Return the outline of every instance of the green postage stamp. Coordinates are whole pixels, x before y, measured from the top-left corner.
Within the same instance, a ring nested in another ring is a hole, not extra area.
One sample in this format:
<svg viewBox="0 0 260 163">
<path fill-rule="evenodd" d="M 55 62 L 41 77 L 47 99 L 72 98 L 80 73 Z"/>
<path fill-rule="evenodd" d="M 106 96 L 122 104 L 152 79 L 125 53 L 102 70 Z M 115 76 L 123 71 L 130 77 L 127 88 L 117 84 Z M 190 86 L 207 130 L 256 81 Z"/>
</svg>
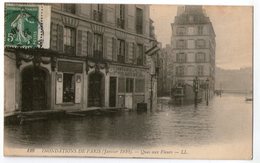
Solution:
<svg viewBox="0 0 260 163">
<path fill-rule="evenodd" d="M 38 35 L 40 23 L 38 19 L 39 15 L 39 7 L 35 6 L 36 7 L 30 6 L 6 6 L 5 19 L 5 46 L 8 47 L 15 47 L 30 48 L 34 48 L 38 46 Z"/>
</svg>

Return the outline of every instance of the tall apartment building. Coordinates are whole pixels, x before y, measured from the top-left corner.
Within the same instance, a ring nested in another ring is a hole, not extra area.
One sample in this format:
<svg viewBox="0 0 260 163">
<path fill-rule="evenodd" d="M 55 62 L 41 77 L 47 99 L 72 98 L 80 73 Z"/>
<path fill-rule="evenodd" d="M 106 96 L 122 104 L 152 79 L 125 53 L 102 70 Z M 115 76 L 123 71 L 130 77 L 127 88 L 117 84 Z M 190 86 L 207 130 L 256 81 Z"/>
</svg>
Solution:
<svg viewBox="0 0 260 163">
<path fill-rule="evenodd" d="M 103 4 L 45 4 L 51 7 L 50 14 L 46 14 L 43 19 L 50 18 L 49 30 L 45 31 L 44 35 L 50 35 L 50 44 L 48 48 L 37 48 L 25 47 L 15 48 L 6 46 L 5 51 L 5 112 L 65 109 L 87 109 L 93 107 L 117 107 L 136 108 L 137 104 L 143 102 L 147 103 L 149 108 L 149 101 L 151 94 L 149 90 L 151 86 L 150 80 L 151 66 L 153 62 L 152 58 L 144 54 L 152 45 L 150 44 L 156 41 L 149 29 L 153 29 L 149 15 L 149 5 L 143 5 Z M 33 10 L 37 10 L 36 14 L 41 12 L 41 5 L 37 4 L 6 4 L 6 9 L 19 10 L 18 14 L 24 12 L 29 13 Z M 12 5 L 12 9 L 7 7 Z M 155 79 L 153 83 L 157 83 Z M 27 9 L 31 11 L 26 12 Z"/>
<path fill-rule="evenodd" d="M 175 18 L 174 23 L 171 24 L 172 28 L 172 35 L 171 42 L 173 58 L 174 72 L 173 85 L 177 86 L 188 85 L 193 86 L 193 80 L 198 76 L 200 88 L 205 88 L 205 84 L 207 79 L 209 80 L 209 88 L 212 94 L 214 89 L 215 81 L 215 49 L 216 45 L 215 40 L 215 34 L 210 18 L 206 14 L 202 6 L 180 6 L 177 11 L 177 15 Z"/>
</svg>

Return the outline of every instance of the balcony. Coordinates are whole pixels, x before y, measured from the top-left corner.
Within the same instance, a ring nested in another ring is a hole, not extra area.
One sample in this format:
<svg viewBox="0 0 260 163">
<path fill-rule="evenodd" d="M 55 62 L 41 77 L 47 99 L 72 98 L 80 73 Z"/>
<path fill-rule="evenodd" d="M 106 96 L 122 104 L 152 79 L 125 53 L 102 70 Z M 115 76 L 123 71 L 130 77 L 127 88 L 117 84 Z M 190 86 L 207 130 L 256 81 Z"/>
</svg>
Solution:
<svg viewBox="0 0 260 163">
<path fill-rule="evenodd" d="M 125 25 L 125 20 L 121 18 L 117 18 L 117 27 L 123 29 L 124 29 Z"/>
<path fill-rule="evenodd" d="M 103 13 L 102 12 L 97 10 L 93 10 L 93 20 L 100 22 L 102 22 L 102 17 Z"/>
</svg>

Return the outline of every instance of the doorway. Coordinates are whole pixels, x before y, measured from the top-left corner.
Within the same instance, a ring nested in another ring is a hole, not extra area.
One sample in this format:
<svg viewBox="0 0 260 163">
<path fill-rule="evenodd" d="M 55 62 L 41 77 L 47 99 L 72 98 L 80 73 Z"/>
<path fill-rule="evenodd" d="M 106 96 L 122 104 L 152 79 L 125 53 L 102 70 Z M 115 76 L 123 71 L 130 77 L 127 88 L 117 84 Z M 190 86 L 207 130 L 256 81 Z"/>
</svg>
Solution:
<svg viewBox="0 0 260 163">
<path fill-rule="evenodd" d="M 88 106 L 91 107 L 99 107 L 103 106 L 104 96 L 104 77 L 102 73 L 98 71 L 96 71 L 90 74 L 89 75 L 88 93 Z"/>
<path fill-rule="evenodd" d="M 112 107 L 116 107 L 116 99 L 117 85 L 117 78 L 115 77 L 110 77 L 110 81 L 109 94 L 109 106 Z"/>
<path fill-rule="evenodd" d="M 44 110 L 47 109 L 47 101 L 46 94 L 47 82 L 46 80 L 47 76 L 45 71 L 38 67 L 27 67 L 29 68 L 25 68 L 22 73 L 22 111 Z"/>
</svg>

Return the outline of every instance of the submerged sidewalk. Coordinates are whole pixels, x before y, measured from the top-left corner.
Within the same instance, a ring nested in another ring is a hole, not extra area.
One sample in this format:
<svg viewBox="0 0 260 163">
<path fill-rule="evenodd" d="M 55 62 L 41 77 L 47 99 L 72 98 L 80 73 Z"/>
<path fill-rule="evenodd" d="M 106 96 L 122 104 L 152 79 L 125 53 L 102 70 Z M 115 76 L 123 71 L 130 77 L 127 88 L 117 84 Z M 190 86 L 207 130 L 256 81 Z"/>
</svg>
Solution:
<svg viewBox="0 0 260 163">
<path fill-rule="evenodd" d="M 39 110 L 23 112 L 19 111 L 18 112 L 6 113 L 4 116 L 4 124 L 13 124 L 13 123 L 17 124 L 21 124 L 25 122 L 32 121 L 41 120 L 65 118 L 78 117 L 83 117 L 91 115 L 102 115 L 118 113 L 124 111 L 129 111 L 133 109 L 128 109 L 120 107 L 89 107 L 91 108 L 83 109 L 63 109 L 43 110 Z"/>
</svg>

